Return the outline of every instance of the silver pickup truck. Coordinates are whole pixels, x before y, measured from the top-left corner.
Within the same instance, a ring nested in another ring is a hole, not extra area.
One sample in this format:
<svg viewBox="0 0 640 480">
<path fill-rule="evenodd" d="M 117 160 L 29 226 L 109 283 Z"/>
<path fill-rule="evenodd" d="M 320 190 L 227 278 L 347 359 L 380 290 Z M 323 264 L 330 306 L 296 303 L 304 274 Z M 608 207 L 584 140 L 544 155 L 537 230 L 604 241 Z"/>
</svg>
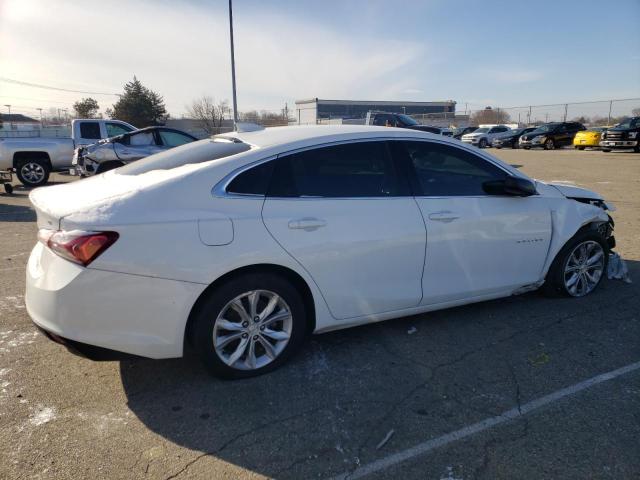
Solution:
<svg viewBox="0 0 640 480">
<path fill-rule="evenodd" d="M 0 171 L 14 171 L 22 184 L 27 188 L 41 186 L 47 183 L 51 171 L 68 171 L 72 166 L 74 150 L 78 147 L 95 143 L 99 140 L 123 134 L 137 129 L 128 123 L 117 120 L 89 119 L 72 120 L 72 133 L 70 138 L 47 138 L 43 137 L 21 138 L 0 138 Z"/>
</svg>

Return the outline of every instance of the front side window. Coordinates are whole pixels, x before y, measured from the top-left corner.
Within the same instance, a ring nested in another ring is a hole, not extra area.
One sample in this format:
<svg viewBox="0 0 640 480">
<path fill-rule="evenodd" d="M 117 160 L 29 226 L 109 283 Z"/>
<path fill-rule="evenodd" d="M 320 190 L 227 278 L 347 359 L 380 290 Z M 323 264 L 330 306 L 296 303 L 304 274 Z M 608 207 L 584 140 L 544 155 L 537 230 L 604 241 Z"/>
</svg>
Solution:
<svg viewBox="0 0 640 480">
<path fill-rule="evenodd" d="M 100 126 L 98 122 L 82 122 L 80 125 L 80 134 L 81 138 L 88 139 L 101 139 Z"/>
<path fill-rule="evenodd" d="M 108 138 L 124 134 L 133 130 L 131 128 L 121 124 L 111 122 L 107 122 L 105 126 L 106 126 L 106 132 Z"/>
<path fill-rule="evenodd" d="M 386 143 L 382 141 L 376 142 L 363 142 L 316 148 L 277 159 L 269 190 L 269 196 L 280 197 L 325 197 L 334 198 L 403 196 L 409 194 L 409 186 L 405 179 L 397 174 L 394 164 L 388 153 Z"/>
<path fill-rule="evenodd" d="M 194 141 L 194 139 L 186 135 L 177 132 L 166 130 L 160 130 L 159 134 L 162 141 L 163 145 L 170 147 L 174 147 L 182 145 Z"/>
<path fill-rule="evenodd" d="M 504 171 L 481 158 L 467 151 L 451 146 L 428 142 L 404 141 L 404 147 L 414 171 L 418 192 L 421 196 L 468 196 L 487 195 L 483 188 L 483 183 L 487 181 L 504 179 L 508 175 Z"/>
</svg>

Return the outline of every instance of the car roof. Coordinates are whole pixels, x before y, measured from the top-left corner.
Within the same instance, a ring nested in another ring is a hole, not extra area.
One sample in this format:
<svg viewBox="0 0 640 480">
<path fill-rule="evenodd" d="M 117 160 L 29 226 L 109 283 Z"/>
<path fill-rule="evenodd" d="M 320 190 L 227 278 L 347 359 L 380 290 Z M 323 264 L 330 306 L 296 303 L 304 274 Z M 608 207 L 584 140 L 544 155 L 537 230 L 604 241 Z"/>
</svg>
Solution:
<svg viewBox="0 0 640 480">
<path fill-rule="evenodd" d="M 217 135 L 216 138 L 224 138 L 249 144 L 255 147 L 261 148 L 299 144 L 316 144 L 347 139 L 387 137 L 396 137 L 437 138 L 441 140 L 441 136 L 423 131 L 401 128 L 365 125 L 303 125 L 299 126 L 273 127 L 249 132 L 233 132 Z"/>
</svg>

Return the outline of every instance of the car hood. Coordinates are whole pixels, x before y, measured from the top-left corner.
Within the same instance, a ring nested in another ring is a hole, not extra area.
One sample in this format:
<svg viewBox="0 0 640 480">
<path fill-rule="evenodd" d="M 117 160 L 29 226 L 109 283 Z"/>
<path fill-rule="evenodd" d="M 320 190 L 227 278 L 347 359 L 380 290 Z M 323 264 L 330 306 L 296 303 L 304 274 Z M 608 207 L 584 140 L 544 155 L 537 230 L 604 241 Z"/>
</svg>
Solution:
<svg viewBox="0 0 640 480">
<path fill-rule="evenodd" d="M 580 198 L 598 200 L 603 200 L 603 197 L 598 193 L 591 190 L 573 185 L 568 184 L 559 182 L 548 182 L 547 184 L 552 186 L 558 190 L 566 197 L 571 198 Z"/>
<path fill-rule="evenodd" d="M 494 138 L 501 139 L 506 139 L 514 137 L 518 135 L 517 133 L 511 132 L 505 132 L 500 134 L 499 134 Z"/>
</svg>

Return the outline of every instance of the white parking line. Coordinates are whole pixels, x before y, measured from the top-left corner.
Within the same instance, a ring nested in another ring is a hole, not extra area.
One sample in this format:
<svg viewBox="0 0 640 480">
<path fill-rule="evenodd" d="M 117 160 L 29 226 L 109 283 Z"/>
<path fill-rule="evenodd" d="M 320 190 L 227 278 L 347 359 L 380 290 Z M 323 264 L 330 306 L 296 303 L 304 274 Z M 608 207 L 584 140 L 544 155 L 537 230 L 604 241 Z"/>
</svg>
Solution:
<svg viewBox="0 0 640 480">
<path fill-rule="evenodd" d="M 601 374 L 571 386 L 559 390 L 507 411 L 497 416 L 489 418 L 417 445 L 406 450 L 398 452 L 365 465 L 353 471 L 341 474 L 332 478 L 332 480 L 348 480 L 357 479 L 381 471 L 439 448 L 501 424 L 521 417 L 531 412 L 596 385 L 613 379 L 636 370 L 640 369 L 640 361 L 612 371 Z"/>
</svg>

